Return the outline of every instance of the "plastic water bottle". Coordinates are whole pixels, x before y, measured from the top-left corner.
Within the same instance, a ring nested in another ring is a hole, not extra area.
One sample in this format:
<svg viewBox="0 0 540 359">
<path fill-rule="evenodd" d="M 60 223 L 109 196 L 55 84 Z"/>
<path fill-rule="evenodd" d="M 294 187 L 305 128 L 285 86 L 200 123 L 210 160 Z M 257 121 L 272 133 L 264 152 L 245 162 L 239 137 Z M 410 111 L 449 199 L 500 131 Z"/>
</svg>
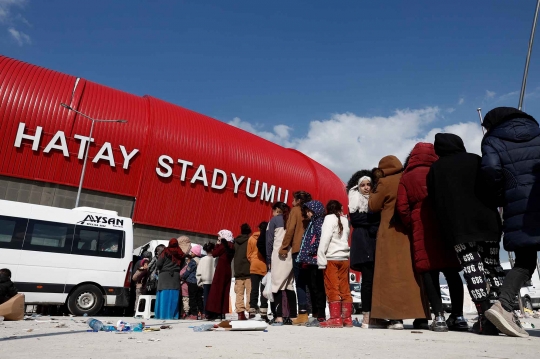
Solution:
<svg viewBox="0 0 540 359">
<path fill-rule="evenodd" d="M 142 332 L 144 327 L 145 326 L 141 323 L 140 323 L 136 325 L 133 329 L 134 332 Z"/>
<path fill-rule="evenodd" d="M 116 327 L 115 327 L 111 325 L 106 325 L 104 326 L 103 326 L 101 330 L 107 332 L 113 332 L 117 330 Z"/>
<path fill-rule="evenodd" d="M 202 332 L 207 331 L 213 328 L 214 328 L 214 324 L 213 324 L 207 323 L 209 324 L 203 324 L 199 326 L 194 327 L 193 330 L 195 332 Z"/>
<path fill-rule="evenodd" d="M 103 323 L 97 319 L 91 318 L 89 319 L 88 319 L 87 323 L 91 329 L 95 332 L 101 331 L 103 327 Z"/>
</svg>

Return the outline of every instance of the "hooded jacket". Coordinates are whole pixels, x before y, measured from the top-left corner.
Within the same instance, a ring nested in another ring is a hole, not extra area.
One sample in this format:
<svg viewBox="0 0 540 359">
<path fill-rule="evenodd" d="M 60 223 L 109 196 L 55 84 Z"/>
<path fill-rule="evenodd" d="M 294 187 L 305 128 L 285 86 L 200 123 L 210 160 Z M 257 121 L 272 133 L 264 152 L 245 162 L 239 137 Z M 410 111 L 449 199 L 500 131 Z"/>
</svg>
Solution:
<svg viewBox="0 0 540 359">
<path fill-rule="evenodd" d="M 431 167 L 427 181 L 428 193 L 433 203 L 438 219 L 443 240 L 449 245 L 454 245 L 471 242 L 484 241 L 500 241 L 501 229 L 500 217 L 495 206 L 491 204 L 486 189 L 486 184 L 481 175 L 480 169 L 481 159 L 478 155 L 467 153 L 461 137 L 453 134 L 439 133 L 435 137 L 435 151 L 439 158 Z"/>
<path fill-rule="evenodd" d="M 381 220 L 377 235 L 373 285 L 371 317 L 389 319 L 426 318 L 428 307 L 423 299 L 422 291 L 419 284 L 420 282 L 415 276 L 412 258 L 410 241 L 401 222 L 397 218 L 395 207 L 399 184 L 402 174 L 403 166 L 396 156 L 385 156 L 379 163 L 379 169 L 383 176 L 378 181 L 376 190 L 371 193 L 369 200 L 369 207 L 372 212 L 381 212 Z"/>
<path fill-rule="evenodd" d="M 235 238 L 234 249 L 235 247 L 234 262 L 234 274 L 235 278 L 243 278 L 250 277 L 250 263 L 247 257 L 248 240 L 250 236 L 249 234 L 243 234 Z"/>
<path fill-rule="evenodd" d="M 489 193 L 494 199 L 496 205 L 504 208 L 503 212 L 504 222 L 504 246 L 506 250 L 513 251 L 526 248 L 535 251 L 540 251 L 540 129 L 536 120 L 531 116 L 514 108 L 506 107 L 500 107 L 492 110 L 486 114 L 483 124 L 488 130 L 482 142 L 482 171 L 488 184 Z"/>
<path fill-rule="evenodd" d="M 317 253 L 321 237 L 322 225 L 324 220 L 325 212 L 324 205 L 319 201 L 313 200 L 303 204 L 306 208 L 313 212 L 313 215 L 305 232 L 302 240 L 300 250 L 296 262 L 311 265 L 317 265 Z"/>
<path fill-rule="evenodd" d="M 441 238 L 438 222 L 427 190 L 427 176 L 431 166 L 438 158 L 435 152 L 433 144 L 427 143 L 417 143 L 412 151 L 399 184 L 396 208 L 405 227 L 412 236 L 413 254 L 415 269 L 419 273 L 450 268 L 459 268 L 459 263 L 450 246 L 445 246 Z"/>
</svg>

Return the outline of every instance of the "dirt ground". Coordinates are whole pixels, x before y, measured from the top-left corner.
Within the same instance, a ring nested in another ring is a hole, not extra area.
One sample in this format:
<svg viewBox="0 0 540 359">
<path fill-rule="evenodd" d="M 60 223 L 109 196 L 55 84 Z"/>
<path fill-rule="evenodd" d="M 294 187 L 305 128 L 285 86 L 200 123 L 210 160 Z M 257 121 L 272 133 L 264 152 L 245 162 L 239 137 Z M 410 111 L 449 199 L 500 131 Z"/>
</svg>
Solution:
<svg viewBox="0 0 540 359">
<path fill-rule="evenodd" d="M 154 327 L 170 325 L 172 329 L 165 329 L 155 332 L 131 332 L 119 334 L 108 332 L 89 332 L 85 317 L 53 317 L 46 316 L 32 320 L 0 323 L 0 359 L 21 358 L 214 358 L 293 358 L 297 356 L 303 358 L 407 358 L 537 358 L 540 351 L 540 330 L 535 329 L 529 330 L 531 336 L 526 339 L 510 338 L 503 335 L 496 337 L 488 337 L 465 333 L 435 333 L 427 331 L 416 332 L 412 330 L 412 321 L 405 321 L 406 329 L 402 331 L 352 328 L 348 329 L 329 329 L 298 327 L 270 327 L 264 332 L 235 332 L 229 331 L 195 332 L 190 327 L 208 322 L 194 321 L 172 321 L 148 320 L 145 324 Z M 135 324 L 141 321 L 133 318 L 99 317 L 101 321 L 115 324 L 120 319 Z M 529 322 L 540 328 L 540 319 L 525 319 Z"/>
</svg>

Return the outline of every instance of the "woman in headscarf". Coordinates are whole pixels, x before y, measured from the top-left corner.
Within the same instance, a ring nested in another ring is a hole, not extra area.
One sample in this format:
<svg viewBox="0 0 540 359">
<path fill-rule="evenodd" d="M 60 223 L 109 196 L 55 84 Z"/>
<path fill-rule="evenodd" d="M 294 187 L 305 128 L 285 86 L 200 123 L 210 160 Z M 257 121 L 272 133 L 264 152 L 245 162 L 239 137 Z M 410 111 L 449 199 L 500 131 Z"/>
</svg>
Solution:
<svg viewBox="0 0 540 359">
<path fill-rule="evenodd" d="M 401 222 L 395 212 L 395 207 L 399 183 L 402 175 L 403 165 L 396 156 L 385 156 L 379 163 L 379 169 L 383 176 L 378 182 L 376 190 L 369 197 L 369 208 L 374 212 L 381 212 L 381 221 L 377 235 L 373 289 L 371 318 L 390 319 L 389 329 L 403 329 L 403 319 L 414 318 L 428 318 L 429 308 L 421 290 L 420 282 L 415 276 L 412 260 L 410 240 Z"/>
<path fill-rule="evenodd" d="M 316 200 L 312 200 L 304 204 L 307 216 L 310 220 L 309 224 L 304 234 L 297 260 L 303 270 L 306 274 L 306 283 L 312 299 L 313 317 L 318 319 L 308 324 L 310 326 L 317 326 L 326 319 L 326 296 L 324 284 L 324 275 L 323 270 L 319 269 L 317 263 L 317 254 L 321 236 L 322 227 L 325 215 L 325 209 L 322 203 Z"/>
<path fill-rule="evenodd" d="M 169 241 L 169 246 L 162 251 L 157 262 L 157 270 L 159 271 L 157 292 L 155 314 L 155 319 L 178 319 L 179 315 L 180 280 L 180 270 L 182 266 L 185 254 L 180 248 L 177 239 L 174 238 Z"/>
<path fill-rule="evenodd" d="M 362 170 L 355 173 L 347 185 L 349 201 L 348 207 L 349 209 L 350 222 L 353 228 L 353 232 L 351 242 L 350 265 L 352 270 L 361 272 L 361 295 L 363 315 L 362 328 L 369 328 L 370 324 L 370 315 L 372 304 L 372 293 L 375 259 L 376 238 L 380 220 L 380 213 L 374 213 L 369 211 L 368 204 L 373 181 L 371 176 L 372 170 Z M 372 326 L 380 326 L 381 322 L 375 319 L 372 322 Z"/>
<path fill-rule="evenodd" d="M 430 327 L 431 331 L 444 332 L 449 330 L 468 330 L 467 320 L 463 317 L 463 284 L 459 273 L 461 269 L 457 256 L 453 255 L 451 246 L 446 246 L 440 234 L 439 225 L 431 200 L 427 192 L 427 176 L 431 166 L 438 159 L 432 143 L 420 143 L 416 144 L 405 163 L 405 169 L 399 185 L 396 209 L 404 226 L 411 236 L 413 252 L 414 271 L 422 276 L 425 290 L 435 316 Z M 445 276 L 448 284 L 452 305 L 452 314 L 447 323 L 444 315 L 439 278 L 441 271 Z"/>
<path fill-rule="evenodd" d="M 218 243 L 212 252 L 212 256 L 217 259 L 217 265 L 215 271 L 206 306 L 206 310 L 209 320 L 212 320 L 229 312 L 229 303 L 230 289 L 232 277 L 232 273 L 231 264 L 234 257 L 234 238 L 232 232 L 228 230 L 221 230 L 218 234 Z"/>
</svg>

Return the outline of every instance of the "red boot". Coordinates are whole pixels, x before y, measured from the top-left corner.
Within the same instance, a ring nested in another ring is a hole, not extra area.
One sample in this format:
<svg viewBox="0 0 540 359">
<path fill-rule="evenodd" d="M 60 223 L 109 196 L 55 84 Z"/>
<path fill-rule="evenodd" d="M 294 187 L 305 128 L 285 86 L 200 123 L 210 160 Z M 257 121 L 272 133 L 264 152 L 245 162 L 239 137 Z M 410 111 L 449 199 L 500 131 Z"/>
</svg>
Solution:
<svg viewBox="0 0 540 359">
<path fill-rule="evenodd" d="M 353 308 L 353 303 L 351 302 L 343 302 L 342 305 L 342 312 L 343 326 L 348 328 L 352 328 L 353 326 L 352 320 Z"/>
<path fill-rule="evenodd" d="M 343 322 L 341 317 L 342 313 L 342 305 L 341 301 L 337 302 L 333 302 L 329 303 L 330 317 L 327 321 L 321 322 L 320 325 L 321 328 L 342 328 L 343 326 Z"/>
</svg>

